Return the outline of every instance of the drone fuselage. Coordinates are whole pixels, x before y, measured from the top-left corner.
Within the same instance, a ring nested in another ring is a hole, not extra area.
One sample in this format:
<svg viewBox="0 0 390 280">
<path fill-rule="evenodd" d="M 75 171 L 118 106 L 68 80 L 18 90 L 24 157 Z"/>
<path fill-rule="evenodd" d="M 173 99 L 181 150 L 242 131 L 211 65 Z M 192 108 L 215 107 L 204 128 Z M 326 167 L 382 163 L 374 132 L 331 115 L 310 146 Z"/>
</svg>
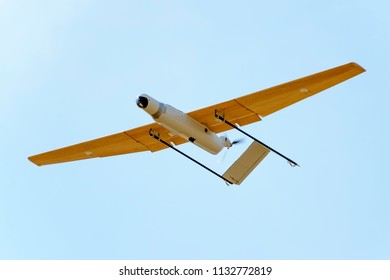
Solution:
<svg viewBox="0 0 390 280">
<path fill-rule="evenodd" d="M 158 123 L 170 131 L 173 135 L 177 135 L 189 141 L 212 154 L 217 154 L 225 147 L 231 147 L 231 143 L 230 140 L 223 136 L 218 136 L 207 127 L 189 116 L 189 115 L 177 109 L 170 105 L 162 103 L 143 93 L 142 95 L 138 96 L 136 102 L 138 107 L 139 107 L 148 113 Z"/>
</svg>

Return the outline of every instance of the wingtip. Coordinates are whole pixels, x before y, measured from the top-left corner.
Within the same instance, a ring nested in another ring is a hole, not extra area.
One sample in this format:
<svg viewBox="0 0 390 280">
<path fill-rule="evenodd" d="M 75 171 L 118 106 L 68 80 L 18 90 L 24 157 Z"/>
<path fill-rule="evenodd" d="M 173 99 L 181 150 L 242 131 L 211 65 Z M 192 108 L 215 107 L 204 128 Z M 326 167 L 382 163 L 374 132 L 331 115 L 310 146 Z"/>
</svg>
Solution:
<svg viewBox="0 0 390 280">
<path fill-rule="evenodd" d="M 28 160 L 37 166 L 41 166 L 41 164 L 39 164 L 36 162 L 35 162 L 33 158 L 35 157 L 33 156 L 31 156 L 27 158 Z"/>
<path fill-rule="evenodd" d="M 366 69 L 364 68 L 359 64 L 355 62 L 351 62 L 347 65 L 350 65 L 357 69 L 359 69 L 361 73 L 366 71 Z"/>
</svg>

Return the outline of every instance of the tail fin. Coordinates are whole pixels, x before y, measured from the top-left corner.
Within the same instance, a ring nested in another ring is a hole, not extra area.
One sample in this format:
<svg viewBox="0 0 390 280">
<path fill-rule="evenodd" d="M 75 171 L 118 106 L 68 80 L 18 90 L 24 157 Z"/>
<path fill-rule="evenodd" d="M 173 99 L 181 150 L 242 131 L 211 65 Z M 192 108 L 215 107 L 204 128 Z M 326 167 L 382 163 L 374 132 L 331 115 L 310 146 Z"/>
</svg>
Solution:
<svg viewBox="0 0 390 280">
<path fill-rule="evenodd" d="M 253 142 L 247 149 L 230 167 L 222 176 L 229 181 L 233 182 L 235 184 L 240 185 L 244 180 L 256 167 L 268 154 L 270 150 L 257 142 L 253 140 Z"/>
</svg>

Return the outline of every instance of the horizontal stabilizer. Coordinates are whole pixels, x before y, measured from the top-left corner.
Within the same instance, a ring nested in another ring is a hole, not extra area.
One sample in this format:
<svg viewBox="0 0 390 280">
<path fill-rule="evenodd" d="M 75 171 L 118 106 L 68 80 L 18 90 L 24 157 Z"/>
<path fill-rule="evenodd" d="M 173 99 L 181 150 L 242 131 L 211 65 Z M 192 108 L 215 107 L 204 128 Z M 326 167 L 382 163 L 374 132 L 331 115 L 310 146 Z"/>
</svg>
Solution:
<svg viewBox="0 0 390 280">
<path fill-rule="evenodd" d="M 254 140 L 253 142 L 247 149 L 230 167 L 222 176 L 227 180 L 232 182 L 235 184 L 240 185 L 244 180 L 256 167 L 268 154 L 270 150 L 265 147 Z"/>
</svg>

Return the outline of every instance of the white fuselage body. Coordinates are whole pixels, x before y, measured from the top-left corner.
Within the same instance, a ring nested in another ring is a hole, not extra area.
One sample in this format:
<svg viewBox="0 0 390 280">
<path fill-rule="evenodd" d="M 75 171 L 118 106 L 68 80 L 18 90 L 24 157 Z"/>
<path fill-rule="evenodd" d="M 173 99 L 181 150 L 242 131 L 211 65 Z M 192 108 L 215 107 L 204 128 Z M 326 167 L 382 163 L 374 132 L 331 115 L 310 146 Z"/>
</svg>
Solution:
<svg viewBox="0 0 390 280">
<path fill-rule="evenodd" d="M 177 135 L 189 141 L 203 149 L 213 154 L 217 154 L 225 147 L 230 147 L 230 141 L 226 138 L 222 136 L 218 136 L 208 128 L 185 113 L 167 104 L 161 103 L 147 95 L 143 94 L 137 98 L 147 98 L 146 107 L 139 106 L 152 116 L 155 121 L 170 131 L 173 135 Z"/>
</svg>

